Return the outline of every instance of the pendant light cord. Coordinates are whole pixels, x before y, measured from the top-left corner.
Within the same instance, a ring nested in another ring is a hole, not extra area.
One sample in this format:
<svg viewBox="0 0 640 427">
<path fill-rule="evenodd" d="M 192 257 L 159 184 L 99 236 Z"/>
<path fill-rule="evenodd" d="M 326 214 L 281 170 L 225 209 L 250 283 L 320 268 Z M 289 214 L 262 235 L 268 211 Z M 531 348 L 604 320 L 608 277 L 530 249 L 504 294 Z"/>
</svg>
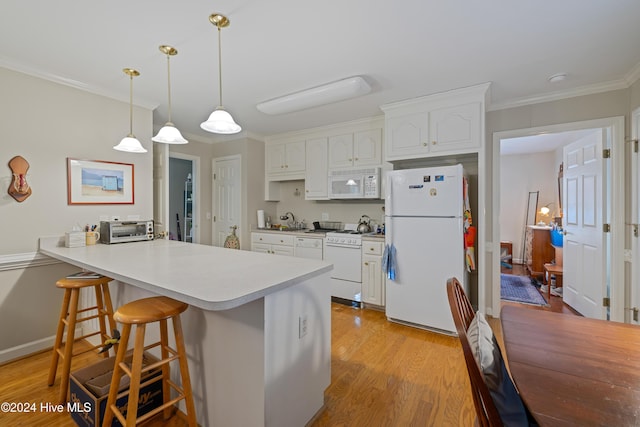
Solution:
<svg viewBox="0 0 640 427">
<path fill-rule="evenodd" d="M 222 106 L 222 80 L 221 49 L 221 29 L 219 25 L 217 26 L 218 30 L 218 37 L 219 69 L 219 105 Z"/>
<path fill-rule="evenodd" d="M 130 77 L 130 132 L 129 136 L 133 137 L 132 127 L 133 117 L 133 74 L 131 74 Z"/>
<path fill-rule="evenodd" d="M 170 56 L 171 55 L 167 54 L 167 63 L 168 83 L 168 122 L 172 124 L 171 113 L 171 85 L 170 80 L 171 82 L 170 71 Z"/>
</svg>

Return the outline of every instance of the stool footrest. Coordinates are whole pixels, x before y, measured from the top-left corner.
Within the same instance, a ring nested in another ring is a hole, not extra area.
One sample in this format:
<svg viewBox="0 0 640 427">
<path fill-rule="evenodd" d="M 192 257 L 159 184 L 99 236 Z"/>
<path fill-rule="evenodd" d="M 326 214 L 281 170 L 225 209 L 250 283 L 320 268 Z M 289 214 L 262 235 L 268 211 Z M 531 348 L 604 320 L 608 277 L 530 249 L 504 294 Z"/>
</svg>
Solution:
<svg viewBox="0 0 640 427">
<path fill-rule="evenodd" d="M 161 366 L 169 363 L 174 360 L 176 360 L 180 357 L 178 355 L 174 355 L 168 358 L 167 358 L 146 366 L 142 368 L 141 373 L 143 374 Z M 120 368 L 130 377 L 132 376 L 132 372 L 125 361 L 119 363 Z"/>
<path fill-rule="evenodd" d="M 78 317 L 75 321 L 76 324 L 83 322 L 101 317 L 106 315 L 106 311 L 104 314 L 100 313 L 90 316 L 79 318 Z M 62 320 L 62 322 L 69 326 L 69 322 L 66 318 Z"/>
</svg>

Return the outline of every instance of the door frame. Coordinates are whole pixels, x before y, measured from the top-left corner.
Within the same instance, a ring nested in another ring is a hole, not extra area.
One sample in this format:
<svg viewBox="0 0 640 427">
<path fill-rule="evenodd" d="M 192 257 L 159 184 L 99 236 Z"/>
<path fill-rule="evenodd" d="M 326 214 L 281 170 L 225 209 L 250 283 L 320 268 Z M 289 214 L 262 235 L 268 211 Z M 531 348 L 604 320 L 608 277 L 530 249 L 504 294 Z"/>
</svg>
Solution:
<svg viewBox="0 0 640 427">
<path fill-rule="evenodd" d="M 610 299 L 610 320 L 619 321 L 624 321 L 625 294 L 624 269 L 624 231 L 625 227 L 624 214 L 625 209 L 624 170 L 625 135 L 624 130 L 624 116 L 613 117 L 552 125 L 495 132 L 493 136 L 492 213 L 492 240 L 491 244 L 492 260 L 492 313 L 494 317 L 499 317 L 501 305 L 500 294 L 500 156 L 500 140 L 505 139 L 551 133 L 600 128 L 611 128 L 611 142 L 603 141 L 603 147 L 612 149 L 610 168 L 610 177 L 611 181 L 606 188 L 610 190 L 610 206 L 605 207 L 607 217 L 603 220 L 611 224 L 611 242 L 610 255 L 611 263 L 609 267 Z"/>
<path fill-rule="evenodd" d="M 200 223 L 199 206 L 201 199 L 200 186 L 200 157 L 182 153 L 169 151 L 168 159 L 173 158 L 191 161 L 192 167 L 192 181 L 193 185 L 192 190 L 195 195 L 192 206 L 193 210 L 193 224 L 195 231 L 192 237 L 192 243 L 200 243 Z M 167 188 L 171 179 L 170 172 L 168 174 Z M 167 170 L 171 170 L 168 166 Z M 184 230 L 185 234 L 188 230 Z"/>
<path fill-rule="evenodd" d="M 632 226 L 638 227 L 640 223 L 640 155 L 637 151 L 638 140 L 640 137 L 640 107 L 632 111 L 631 116 L 631 141 L 630 148 L 631 170 L 630 174 L 631 180 L 631 218 Z M 634 236 L 633 227 L 629 230 L 631 243 L 631 260 L 630 258 L 631 275 L 630 304 L 626 306 L 631 310 L 640 308 L 640 238 Z M 630 323 L 638 324 L 639 322 L 633 320 L 632 311 L 625 311 Z"/>
</svg>

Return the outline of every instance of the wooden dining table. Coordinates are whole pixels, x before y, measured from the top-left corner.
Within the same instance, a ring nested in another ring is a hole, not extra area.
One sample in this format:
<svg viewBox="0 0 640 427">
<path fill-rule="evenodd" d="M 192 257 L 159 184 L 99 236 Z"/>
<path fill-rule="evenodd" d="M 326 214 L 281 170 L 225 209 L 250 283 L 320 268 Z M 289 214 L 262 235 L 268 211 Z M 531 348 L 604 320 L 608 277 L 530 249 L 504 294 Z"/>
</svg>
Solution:
<svg viewBox="0 0 640 427">
<path fill-rule="evenodd" d="M 501 322 L 507 363 L 515 384 L 523 400 L 540 426 L 640 426 L 640 326 L 586 318 L 581 316 L 508 305 L 501 309 Z"/>
</svg>

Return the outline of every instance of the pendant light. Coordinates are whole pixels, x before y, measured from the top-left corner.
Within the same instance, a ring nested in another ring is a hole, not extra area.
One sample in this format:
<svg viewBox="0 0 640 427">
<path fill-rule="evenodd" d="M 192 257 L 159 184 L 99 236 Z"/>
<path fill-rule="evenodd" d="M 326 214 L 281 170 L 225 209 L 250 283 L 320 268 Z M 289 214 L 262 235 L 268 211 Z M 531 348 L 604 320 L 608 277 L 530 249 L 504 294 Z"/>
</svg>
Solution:
<svg viewBox="0 0 640 427">
<path fill-rule="evenodd" d="M 223 134 L 234 134 L 241 131 L 241 127 L 234 121 L 232 117 L 222 106 L 222 81 L 221 48 L 221 28 L 229 26 L 229 19 L 223 15 L 215 13 L 209 16 L 210 22 L 218 28 L 219 78 L 219 105 L 211 114 L 207 120 L 200 125 L 203 130 L 214 133 Z"/>
<path fill-rule="evenodd" d="M 122 139 L 118 145 L 113 147 L 115 150 L 136 153 L 146 153 L 147 151 L 136 138 L 133 134 L 132 130 L 133 118 L 133 76 L 139 76 L 140 74 L 137 70 L 129 68 L 124 68 L 122 71 L 130 77 L 130 129 L 129 133 L 126 137 Z"/>
<path fill-rule="evenodd" d="M 159 50 L 167 56 L 168 93 L 168 121 L 159 131 L 156 136 L 152 137 L 152 141 L 160 143 L 173 144 L 187 144 L 188 142 L 181 134 L 171 121 L 171 95 L 170 72 L 170 57 L 175 55 L 178 53 L 176 49 L 167 45 L 159 45 Z"/>
</svg>

